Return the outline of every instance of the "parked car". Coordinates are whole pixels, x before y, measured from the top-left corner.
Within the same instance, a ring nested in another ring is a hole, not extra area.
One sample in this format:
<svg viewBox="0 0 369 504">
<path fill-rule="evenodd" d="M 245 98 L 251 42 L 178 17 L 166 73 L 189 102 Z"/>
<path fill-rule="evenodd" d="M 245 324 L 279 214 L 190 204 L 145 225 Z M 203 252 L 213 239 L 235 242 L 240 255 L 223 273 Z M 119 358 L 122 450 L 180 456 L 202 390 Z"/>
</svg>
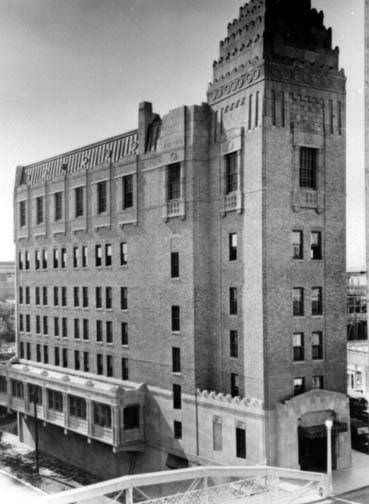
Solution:
<svg viewBox="0 0 369 504">
<path fill-rule="evenodd" d="M 358 398 L 349 396 L 350 416 L 351 417 L 364 420 L 368 422 L 369 422 L 369 413 L 368 402 L 365 398 L 361 397 Z"/>
<path fill-rule="evenodd" d="M 369 454 L 369 423 L 364 420 L 355 418 L 351 418 L 351 436 L 352 448 L 353 448 L 362 452 Z"/>
</svg>

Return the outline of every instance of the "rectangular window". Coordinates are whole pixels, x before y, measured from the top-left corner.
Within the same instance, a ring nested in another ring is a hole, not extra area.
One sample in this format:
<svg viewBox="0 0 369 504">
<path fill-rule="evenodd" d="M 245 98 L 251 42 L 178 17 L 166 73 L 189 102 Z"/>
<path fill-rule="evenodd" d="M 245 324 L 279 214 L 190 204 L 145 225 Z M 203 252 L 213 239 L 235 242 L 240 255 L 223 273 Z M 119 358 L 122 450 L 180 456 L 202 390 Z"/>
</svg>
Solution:
<svg viewBox="0 0 369 504">
<path fill-rule="evenodd" d="M 297 377 L 293 379 L 294 394 L 295 396 L 300 394 L 305 392 L 305 378 L 301 377 Z"/>
<path fill-rule="evenodd" d="M 48 364 L 48 347 L 49 346 L 45 345 L 43 347 L 44 358 L 43 362 L 45 363 L 43 364 Z"/>
<path fill-rule="evenodd" d="M 27 342 L 26 345 L 26 358 L 27 360 L 31 360 L 31 346 L 30 342 Z"/>
<path fill-rule="evenodd" d="M 63 412 L 63 397 L 62 392 L 57 391 L 48 389 L 48 408 L 59 412 Z"/>
<path fill-rule="evenodd" d="M 293 336 L 293 360 L 296 361 L 303 361 L 304 359 L 304 334 L 302 333 L 294 333 Z"/>
<path fill-rule="evenodd" d="M 293 259 L 299 259 L 299 260 L 303 259 L 303 232 L 299 230 L 295 230 L 293 231 L 292 232 L 292 255 Z"/>
<path fill-rule="evenodd" d="M 182 422 L 175 420 L 173 423 L 174 438 L 177 439 L 182 439 Z"/>
<path fill-rule="evenodd" d="M 83 319 L 83 338 L 84 340 L 88 340 L 89 338 L 89 320 L 87 319 Z"/>
<path fill-rule="evenodd" d="M 36 198 L 36 224 L 38 225 L 42 223 L 43 223 L 44 219 L 43 204 L 43 198 L 44 197 L 40 196 Z"/>
<path fill-rule="evenodd" d="M 122 199 L 123 201 L 122 208 L 125 209 L 133 207 L 133 175 L 127 175 L 122 177 Z"/>
<path fill-rule="evenodd" d="M 75 370 L 80 370 L 80 354 L 79 350 L 75 350 L 74 353 L 74 366 Z"/>
<path fill-rule="evenodd" d="M 95 248 L 95 266 L 98 267 L 102 266 L 102 246 L 100 245 L 96 245 Z"/>
<path fill-rule="evenodd" d="M 172 390 L 173 392 L 173 409 L 181 409 L 182 407 L 181 387 L 181 386 L 177 384 L 173 384 Z"/>
<path fill-rule="evenodd" d="M 43 249 L 42 252 L 42 267 L 43 269 L 47 269 L 47 250 Z"/>
<path fill-rule="evenodd" d="M 38 344 L 36 346 L 36 360 L 37 362 L 41 362 L 41 346 L 42 345 Z"/>
<path fill-rule="evenodd" d="M 23 383 L 17 380 L 13 380 L 12 378 L 11 383 L 12 396 L 17 398 L 22 399 L 24 398 L 24 388 Z"/>
<path fill-rule="evenodd" d="M 30 287 L 28 286 L 26 287 L 25 288 L 25 302 L 28 306 L 30 303 Z"/>
<path fill-rule="evenodd" d="M 62 268 L 66 268 L 67 258 L 67 249 L 63 247 L 61 250 L 61 266 Z"/>
<path fill-rule="evenodd" d="M 58 317 L 54 317 L 54 335 L 55 337 L 59 337 L 60 333 L 59 326 L 59 319 Z"/>
<path fill-rule="evenodd" d="M 23 287 L 19 287 L 19 304 L 23 304 Z"/>
<path fill-rule="evenodd" d="M 82 267 L 84 268 L 88 266 L 88 247 L 84 245 L 83 247 L 82 245 Z"/>
<path fill-rule="evenodd" d="M 79 247 L 75 246 L 77 247 L 73 247 L 73 267 L 76 268 L 79 266 Z"/>
<path fill-rule="evenodd" d="M 173 332 L 177 332 L 180 331 L 180 307 L 176 305 L 175 305 L 171 307 L 171 329 Z"/>
<path fill-rule="evenodd" d="M 125 346 L 128 345 L 128 326 L 127 322 L 122 322 L 121 325 L 121 345 Z"/>
<path fill-rule="evenodd" d="M 181 361 L 180 348 L 176 347 L 172 347 L 172 372 L 175 373 L 180 373 L 181 371 Z"/>
<path fill-rule="evenodd" d="M 123 422 L 124 430 L 136 429 L 140 427 L 140 406 L 136 404 L 135 405 L 131 405 L 124 408 L 123 417 Z"/>
<path fill-rule="evenodd" d="M 320 315 L 324 314 L 323 313 L 322 288 L 321 287 L 314 287 L 312 288 L 311 297 L 311 307 L 312 311 L 311 312 L 313 316 Z"/>
<path fill-rule="evenodd" d="M 252 115 L 253 101 L 253 97 L 251 93 L 249 96 L 249 101 L 248 106 L 249 104 L 248 117 L 248 129 L 251 130 L 252 126 Z"/>
<path fill-rule="evenodd" d="M 106 309 L 111 309 L 112 307 L 112 288 L 110 287 L 106 287 L 105 292 L 105 299 Z"/>
<path fill-rule="evenodd" d="M 102 342 L 103 340 L 103 329 L 102 322 L 101 320 L 97 320 L 96 323 L 96 341 L 98 342 Z"/>
<path fill-rule="evenodd" d="M 28 334 L 31 330 L 30 314 L 27 314 L 26 317 L 26 331 Z"/>
<path fill-rule="evenodd" d="M 83 216 L 84 212 L 84 194 L 83 187 L 78 187 L 74 189 L 75 193 L 75 217 L 77 218 Z"/>
<path fill-rule="evenodd" d="M 235 373 L 231 373 L 230 377 L 231 385 L 231 393 L 232 397 L 236 397 L 240 395 L 239 386 L 239 375 Z"/>
<path fill-rule="evenodd" d="M 105 265 L 107 266 L 111 266 L 112 264 L 112 248 L 111 244 L 105 244 Z"/>
<path fill-rule="evenodd" d="M 229 236 L 229 261 L 233 261 L 237 260 L 237 233 L 230 233 Z"/>
<path fill-rule="evenodd" d="M 23 256 L 22 252 L 19 252 L 18 255 L 18 264 L 19 270 L 23 270 Z"/>
<path fill-rule="evenodd" d="M 40 302 L 40 287 L 36 286 L 38 287 L 35 287 L 35 303 L 38 307 L 41 303 Z"/>
<path fill-rule="evenodd" d="M 230 330 L 230 357 L 234 358 L 238 358 L 238 331 L 236 330 Z"/>
<path fill-rule="evenodd" d="M 24 342 L 21 341 L 20 344 L 20 358 L 23 359 L 24 359 Z"/>
<path fill-rule="evenodd" d="M 222 424 L 222 420 L 221 417 L 215 416 L 213 418 L 213 450 L 216 451 L 221 451 L 223 448 Z"/>
<path fill-rule="evenodd" d="M 23 314 L 20 314 L 19 317 L 19 329 L 22 333 L 24 330 L 24 323 Z"/>
<path fill-rule="evenodd" d="M 121 299 L 120 302 L 121 306 L 121 310 L 127 310 L 128 308 L 128 291 L 127 287 L 121 287 L 120 292 Z"/>
<path fill-rule="evenodd" d="M 35 403 L 39 405 L 42 405 L 42 389 L 39 385 L 28 384 L 28 391 L 29 399 L 31 403 Z"/>
<path fill-rule="evenodd" d="M 229 314 L 232 315 L 236 315 L 238 311 L 237 289 L 236 287 L 230 287 L 229 290 Z"/>
<path fill-rule="evenodd" d="M 97 183 L 97 213 L 99 214 L 103 213 L 107 211 L 107 183 L 106 181 L 102 181 Z"/>
<path fill-rule="evenodd" d="M 113 375 L 113 359 L 112 355 L 107 355 L 106 358 L 106 367 L 107 377 L 112 377 Z"/>
<path fill-rule="evenodd" d="M 89 366 L 89 353 L 87 352 L 83 352 L 83 360 L 84 372 L 88 372 L 90 371 Z"/>
<path fill-rule="evenodd" d="M 123 242 L 124 243 L 120 243 L 120 264 L 123 265 L 127 265 L 128 261 L 128 250 L 127 243 Z"/>
<path fill-rule="evenodd" d="M 60 351 L 59 347 L 55 347 L 54 350 L 54 362 L 55 366 L 60 366 Z"/>
<path fill-rule="evenodd" d="M 318 360 L 323 359 L 323 339 L 322 332 L 313 332 L 312 335 L 312 359 L 314 360 Z"/>
<path fill-rule="evenodd" d="M 99 374 L 99 375 L 104 373 L 103 357 L 102 354 L 97 354 L 96 357 L 96 366 L 97 374 Z"/>
<path fill-rule="evenodd" d="M 75 339 L 79 339 L 80 337 L 80 330 L 79 319 L 74 319 L 74 337 Z"/>
<path fill-rule="evenodd" d="M 312 377 L 312 389 L 322 389 L 324 388 L 323 383 L 323 376 L 321 375 L 317 375 Z"/>
<path fill-rule="evenodd" d="M 293 310 L 293 316 L 303 316 L 304 314 L 304 289 L 299 287 L 297 288 L 293 288 L 292 294 Z"/>
<path fill-rule="evenodd" d="M 129 369 L 128 358 L 124 357 L 121 360 L 121 370 L 122 380 L 128 380 L 129 378 Z"/>
<path fill-rule="evenodd" d="M 89 303 L 88 288 L 89 287 L 82 287 L 82 304 L 84 308 L 88 307 Z"/>
<path fill-rule="evenodd" d="M 20 227 L 24 227 L 26 224 L 26 201 L 22 201 L 20 202 L 19 203 L 19 225 Z"/>
<path fill-rule="evenodd" d="M 58 306 L 59 304 L 59 289 L 58 287 L 54 287 L 53 290 L 53 298 L 54 306 Z"/>
<path fill-rule="evenodd" d="M 246 459 L 246 432 L 245 428 L 237 427 L 236 430 L 236 457 Z"/>
<path fill-rule="evenodd" d="M 94 424 L 103 427 L 107 428 L 111 428 L 112 423 L 111 412 L 111 408 L 109 405 L 101 403 L 95 402 L 93 402 L 94 420 Z"/>
<path fill-rule="evenodd" d="M 95 290 L 96 304 L 96 308 L 102 308 L 102 288 L 100 287 L 96 287 Z"/>
<path fill-rule="evenodd" d="M 62 355 L 63 367 L 66 368 L 68 367 L 68 350 L 67 348 L 63 348 L 62 351 Z"/>
<path fill-rule="evenodd" d="M 67 306 L 67 289 L 64 285 L 61 289 L 62 297 L 62 306 Z"/>
<path fill-rule="evenodd" d="M 63 215 L 63 202 L 62 197 L 63 199 L 63 193 L 61 192 L 56 192 L 58 193 L 54 193 L 54 215 L 55 221 L 58 221 L 62 219 Z"/>
<path fill-rule="evenodd" d="M 62 335 L 64 338 L 68 337 L 68 326 L 67 319 L 68 318 L 64 317 L 62 319 Z"/>
<path fill-rule="evenodd" d="M 79 307 L 79 287 L 74 287 L 73 290 L 74 306 L 75 307 Z"/>
<path fill-rule="evenodd" d="M 322 235 L 320 231 L 313 231 L 315 232 L 311 232 L 310 247 L 310 258 L 313 260 L 321 260 L 322 258 Z"/>
<path fill-rule="evenodd" d="M 25 269 L 28 270 L 30 269 L 30 255 L 29 251 L 25 251 Z"/>
<path fill-rule="evenodd" d="M 59 267 L 59 250 L 57 249 L 53 249 L 53 268 L 56 269 Z"/>
<path fill-rule="evenodd" d="M 110 344 L 113 343 L 113 330 L 112 321 L 106 321 L 106 343 Z"/>
<path fill-rule="evenodd" d="M 86 400 L 80 397 L 69 395 L 68 400 L 69 398 L 69 414 L 74 417 L 84 420 L 86 420 L 87 414 L 86 416 L 87 409 L 86 404 Z"/>
<path fill-rule="evenodd" d="M 43 287 L 43 305 L 45 305 L 45 307 L 48 303 L 48 291 L 47 287 Z"/>
<path fill-rule="evenodd" d="M 238 152 L 233 152 L 225 155 L 225 193 L 228 194 L 238 191 Z"/>
<path fill-rule="evenodd" d="M 40 334 L 41 332 L 41 320 L 40 315 L 36 315 L 36 334 Z"/>
<path fill-rule="evenodd" d="M 180 199 L 180 182 L 181 168 L 179 163 L 175 163 L 167 167 L 167 200 L 169 201 L 173 200 Z"/>
<path fill-rule="evenodd" d="M 317 149 L 305 147 L 300 147 L 300 161 L 299 180 L 299 184 L 301 188 L 317 189 Z"/>
<path fill-rule="evenodd" d="M 171 252 L 171 278 L 178 278 L 179 276 L 179 252 Z"/>
</svg>

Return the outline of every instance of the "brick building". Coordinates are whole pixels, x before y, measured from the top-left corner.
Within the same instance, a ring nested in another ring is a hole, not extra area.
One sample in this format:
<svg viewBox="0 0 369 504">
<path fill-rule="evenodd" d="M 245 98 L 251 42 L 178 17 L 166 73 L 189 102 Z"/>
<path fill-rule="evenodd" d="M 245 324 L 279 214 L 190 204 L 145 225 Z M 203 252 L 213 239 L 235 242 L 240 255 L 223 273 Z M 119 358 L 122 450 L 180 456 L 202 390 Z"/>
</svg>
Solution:
<svg viewBox="0 0 369 504">
<path fill-rule="evenodd" d="M 32 401 L 37 401 L 41 448 L 105 476 L 199 463 L 262 464 L 324 469 L 325 419 L 334 418 L 334 462 L 337 468 L 350 465 L 349 417 L 346 393 L 345 196 L 345 75 L 338 65 L 338 49 L 331 48 L 331 31 L 323 26 L 323 14 L 311 9 L 310 0 L 250 0 L 228 26 L 227 36 L 220 44 L 220 56 L 214 63 L 207 103 L 197 106 L 182 106 L 159 118 L 148 101 L 139 106 L 138 129 L 40 162 L 17 168 L 14 198 L 17 259 L 18 359 L 1 370 L 0 401 L 19 412 L 20 437 L 30 443 L 34 434 Z"/>
</svg>

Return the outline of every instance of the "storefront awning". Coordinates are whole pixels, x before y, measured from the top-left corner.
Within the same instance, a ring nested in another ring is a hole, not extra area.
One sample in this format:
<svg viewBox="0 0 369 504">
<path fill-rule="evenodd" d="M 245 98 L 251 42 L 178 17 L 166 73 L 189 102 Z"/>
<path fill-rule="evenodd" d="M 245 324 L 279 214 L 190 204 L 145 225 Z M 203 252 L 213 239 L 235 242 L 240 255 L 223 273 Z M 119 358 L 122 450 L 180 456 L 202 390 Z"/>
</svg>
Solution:
<svg viewBox="0 0 369 504">
<path fill-rule="evenodd" d="M 305 427 L 299 427 L 299 433 L 302 437 L 310 439 L 321 438 L 326 437 L 327 431 L 325 424 L 316 425 Z M 348 428 L 347 423 L 336 421 L 334 422 L 332 430 L 332 434 L 338 434 L 342 432 L 347 432 Z"/>
</svg>

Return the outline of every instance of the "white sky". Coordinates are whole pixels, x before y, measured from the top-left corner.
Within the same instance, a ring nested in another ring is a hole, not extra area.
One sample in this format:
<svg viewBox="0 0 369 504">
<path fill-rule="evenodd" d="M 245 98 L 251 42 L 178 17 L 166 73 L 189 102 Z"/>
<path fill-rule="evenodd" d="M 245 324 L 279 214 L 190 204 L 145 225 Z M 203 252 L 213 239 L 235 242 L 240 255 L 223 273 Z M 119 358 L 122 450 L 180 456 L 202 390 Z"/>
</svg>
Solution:
<svg viewBox="0 0 369 504">
<path fill-rule="evenodd" d="M 239 6 L 246 2 L 238 0 L 0 0 L 0 51 L 2 74 L 0 81 L 0 150 L 2 159 L 0 193 L 0 229 L 1 235 L 0 260 L 13 259 L 12 210 L 13 183 L 16 165 L 29 163 L 137 127 L 137 108 L 140 101 L 153 101 L 155 111 L 161 114 L 176 106 L 204 102 L 207 85 L 211 78 L 212 61 L 217 57 L 219 40 L 225 36 L 227 23 L 237 16 Z M 334 43 L 341 47 L 341 64 L 348 78 L 347 224 L 348 267 L 363 268 L 365 263 L 364 238 L 364 198 L 363 63 L 364 59 L 363 0 L 312 0 L 313 6 L 326 12 L 326 26 L 332 26 Z"/>
</svg>

